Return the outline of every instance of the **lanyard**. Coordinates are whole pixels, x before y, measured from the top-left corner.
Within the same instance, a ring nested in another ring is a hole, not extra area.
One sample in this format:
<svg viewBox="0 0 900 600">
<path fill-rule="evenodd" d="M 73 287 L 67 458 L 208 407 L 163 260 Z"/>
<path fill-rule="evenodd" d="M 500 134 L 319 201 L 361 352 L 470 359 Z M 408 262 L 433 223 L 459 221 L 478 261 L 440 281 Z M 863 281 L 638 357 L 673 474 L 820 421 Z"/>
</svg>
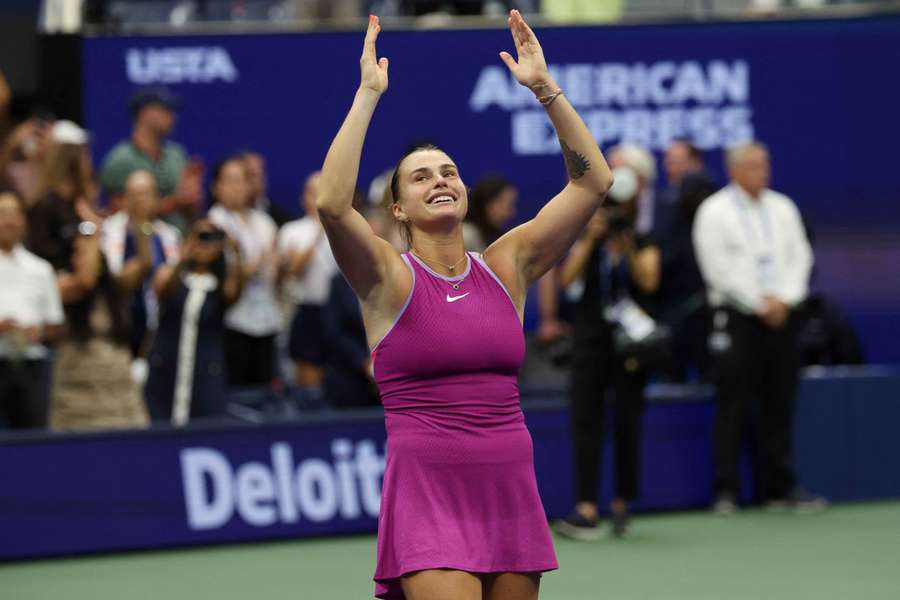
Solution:
<svg viewBox="0 0 900 600">
<path fill-rule="evenodd" d="M 774 238 L 773 229 L 768 213 L 765 209 L 762 198 L 760 197 L 758 207 L 762 229 L 762 240 L 763 248 L 755 252 L 758 283 L 765 289 L 772 289 L 777 281 L 777 276 L 774 263 Z M 752 247 L 757 238 L 752 222 L 752 217 L 748 208 L 737 195 L 732 195 L 733 201 L 737 205 L 738 211 L 748 244 Z"/>
<path fill-rule="evenodd" d="M 757 237 L 752 222 L 752 217 L 749 209 L 735 193 L 732 197 L 733 201 L 737 208 L 743 230 L 748 242 L 752 246 Z M 769 256 L 772 252 L 774 244 L 774 236 L 772 224 L 769 218 L 769 214 L 760 197 L 758 207 L 762 229 L 762 235 L 765 248 L 765 254 Z"/>
</svg>

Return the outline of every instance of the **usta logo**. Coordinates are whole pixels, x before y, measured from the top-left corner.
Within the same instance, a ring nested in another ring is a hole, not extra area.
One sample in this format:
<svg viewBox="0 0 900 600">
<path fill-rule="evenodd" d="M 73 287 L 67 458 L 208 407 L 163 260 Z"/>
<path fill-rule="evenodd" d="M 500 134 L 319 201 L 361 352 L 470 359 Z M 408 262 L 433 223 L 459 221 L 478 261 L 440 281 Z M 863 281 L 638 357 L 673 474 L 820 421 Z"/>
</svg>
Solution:
<svg viewBox="0 0 900 600">
<path fill-rule="evenodd" d="M 222 47 L 170 47 L 168 48 L 131 48 L 126 51 L 125 58 L 127 75 L 130 82 L 140 85 L 154 84 L 209 83 L 220 81 L 232 83 L 238 80 L 239 73 L 226 49 Z"/>
</svg>

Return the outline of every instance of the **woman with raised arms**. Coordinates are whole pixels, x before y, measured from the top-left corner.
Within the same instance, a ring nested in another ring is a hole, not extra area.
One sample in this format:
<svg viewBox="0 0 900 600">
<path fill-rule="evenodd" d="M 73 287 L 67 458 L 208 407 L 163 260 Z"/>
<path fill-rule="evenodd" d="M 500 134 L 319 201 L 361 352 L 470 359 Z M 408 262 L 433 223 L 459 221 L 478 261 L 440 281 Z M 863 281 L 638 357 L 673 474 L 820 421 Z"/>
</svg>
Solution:
<svg viewBox="0 0 900 600">
<path fill-rule="evenodd" d="M 378 537 L 375 596 L 416 600 L 531 600 L 537 598 L 541 573 L 558 567 L 535 479 L 532 442 L 520 408 L 517 378 L 524 352 L 522 322 L 526 290 L 565 254 L 600 204 L 612 181 L 611 173 L 593 137 L 550 75 L 537 37 L 516 10 L 511 12 L 508 21 L 518 56 L 501 51 L 500 56 L 519 83 L 533 91 L 557 131 L 570 181 L 532 220 L 508 232 L 479 255 L 465 252 L 461 227 L 467 210 L 467 191 L 454 160 L 434 146 L 419 147 L 401 158 L 392 178 L 392 215 L 403 226 L 410 251 L 403 254 L 375 235 L 363 216 L 351 207 L 365 135 L 379 99 L 388 87 L 388 58 L 377 58 L 378 17 L 370 17 L 361 60 L 361 80 L 348 115 L 328 151 L 321 175 L 318 210 L 337 262 L 361 301 L 375 374 L 384 405 L 388 442 Z"/>
</svg>

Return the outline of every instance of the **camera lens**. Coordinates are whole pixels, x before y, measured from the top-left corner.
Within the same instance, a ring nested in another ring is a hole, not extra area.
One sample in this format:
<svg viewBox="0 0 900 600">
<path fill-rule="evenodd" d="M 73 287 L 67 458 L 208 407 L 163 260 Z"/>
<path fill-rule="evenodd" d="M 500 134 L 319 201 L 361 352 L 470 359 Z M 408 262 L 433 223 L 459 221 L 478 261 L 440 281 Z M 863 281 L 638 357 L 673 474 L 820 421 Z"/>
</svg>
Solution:
<svg viewBox="0 0 900 600">
<path fill-rule="evenodd" d="M 224 233 L 220 231 L 216 231 L 202 231 L 198 232 L 197 236 L 198 240 L 203 241 L 220 241 L 224 239 Z"/>
</svg>

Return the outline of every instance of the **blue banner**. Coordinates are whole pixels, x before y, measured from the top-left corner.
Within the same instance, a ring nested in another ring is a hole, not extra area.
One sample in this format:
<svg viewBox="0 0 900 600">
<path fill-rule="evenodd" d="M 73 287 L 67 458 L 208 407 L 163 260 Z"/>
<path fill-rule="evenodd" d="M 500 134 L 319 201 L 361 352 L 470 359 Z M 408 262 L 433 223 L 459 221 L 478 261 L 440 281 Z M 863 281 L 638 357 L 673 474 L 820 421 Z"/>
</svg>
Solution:
<svg viewBox="0 0 900 600">
<path fill-rule="evenodd" d="M 52 555 L 376 531 L 385 454 L 385 433 L 381 413 L 374 411 L 265 426 L 238 425 L 139 432 L 18 437 L 0 443 L 0 560 Z M 893 431 L 900 416 L 900 373 L 872 369 L 805 379 L 798 401 L 795 460 L 801 483 L 835 501 L 900 496 L 900 477 L 895 466 L 900 458 L 900 440 Z M 714 407 L 707 392 L 681 397 L 654 397 L 645 414 L 638 510 L 706 507 L 712 498 L 711 438 Z M 556 396 L 530 401 L 525 416 L 534 441 L 537 480 L 547 514 L 554 519 L 568 513 L 574 500 L 572 453 L 568 413 L 559 389 Z M 607 506 L 614 478 L 611 440 L 606 441 L 602 471 L 601 506 Z M 749 499 L 753 488 L 748 464 L 744 465 L 744 496 Z"/>
<path fill-rule="evenodd" d="M 723 181 L 721 149 L 749 137 L 761 139 L 772 148 L 775 188 L 794 197 L 812 230 L 818 259 L 814 288 L 824 291 L 853 315 L 873 360 L 900 361 L 900 348 L 893 342 L 900 328 L 900 277 L 884 277 L 900 260 L 900 208 L 895 158 L 899 130 L 900 80 L 895 76 L 900 52 L 900 17 L 848 20 L 542 28 L 538 33 L 554 75 L 604 148 L 620 141 L 638 142 L 660 151 L 674 138 L 688 137 L 707 152 L 711 169 Z M 210 164 L 239 149 L 253 148 L 268 157 L 272 199 L 299 212 L 299 192 L 306 174 L 320 167 L 329 144 L 344 117 L 357 85 L 362 32 L 174 37 L 99 37 L 87 39 L 84 47 L 85 103 L 97 160 L 131 131 L 127 100 L 134 89 L 143 85 L 169 85 L 183 100 L 175 138 Z M 529 217 L 564 184 L 564 168 L 552 129 L 533 97 L 512 79 L 496 54 L 513 48 L 507 30 L 478 30 L 383 31 L 378 53 L 390 58 L 390 88 L 381 101 L 367 138 L 359 180 L 361 188 L 392 165 L 411 142 L 428 137 L 446 149 L 460 166 L 463 178 L 470 184 L 487 172 L 500 172 L 520 188 L 519 221 Z"/>
</svg>

